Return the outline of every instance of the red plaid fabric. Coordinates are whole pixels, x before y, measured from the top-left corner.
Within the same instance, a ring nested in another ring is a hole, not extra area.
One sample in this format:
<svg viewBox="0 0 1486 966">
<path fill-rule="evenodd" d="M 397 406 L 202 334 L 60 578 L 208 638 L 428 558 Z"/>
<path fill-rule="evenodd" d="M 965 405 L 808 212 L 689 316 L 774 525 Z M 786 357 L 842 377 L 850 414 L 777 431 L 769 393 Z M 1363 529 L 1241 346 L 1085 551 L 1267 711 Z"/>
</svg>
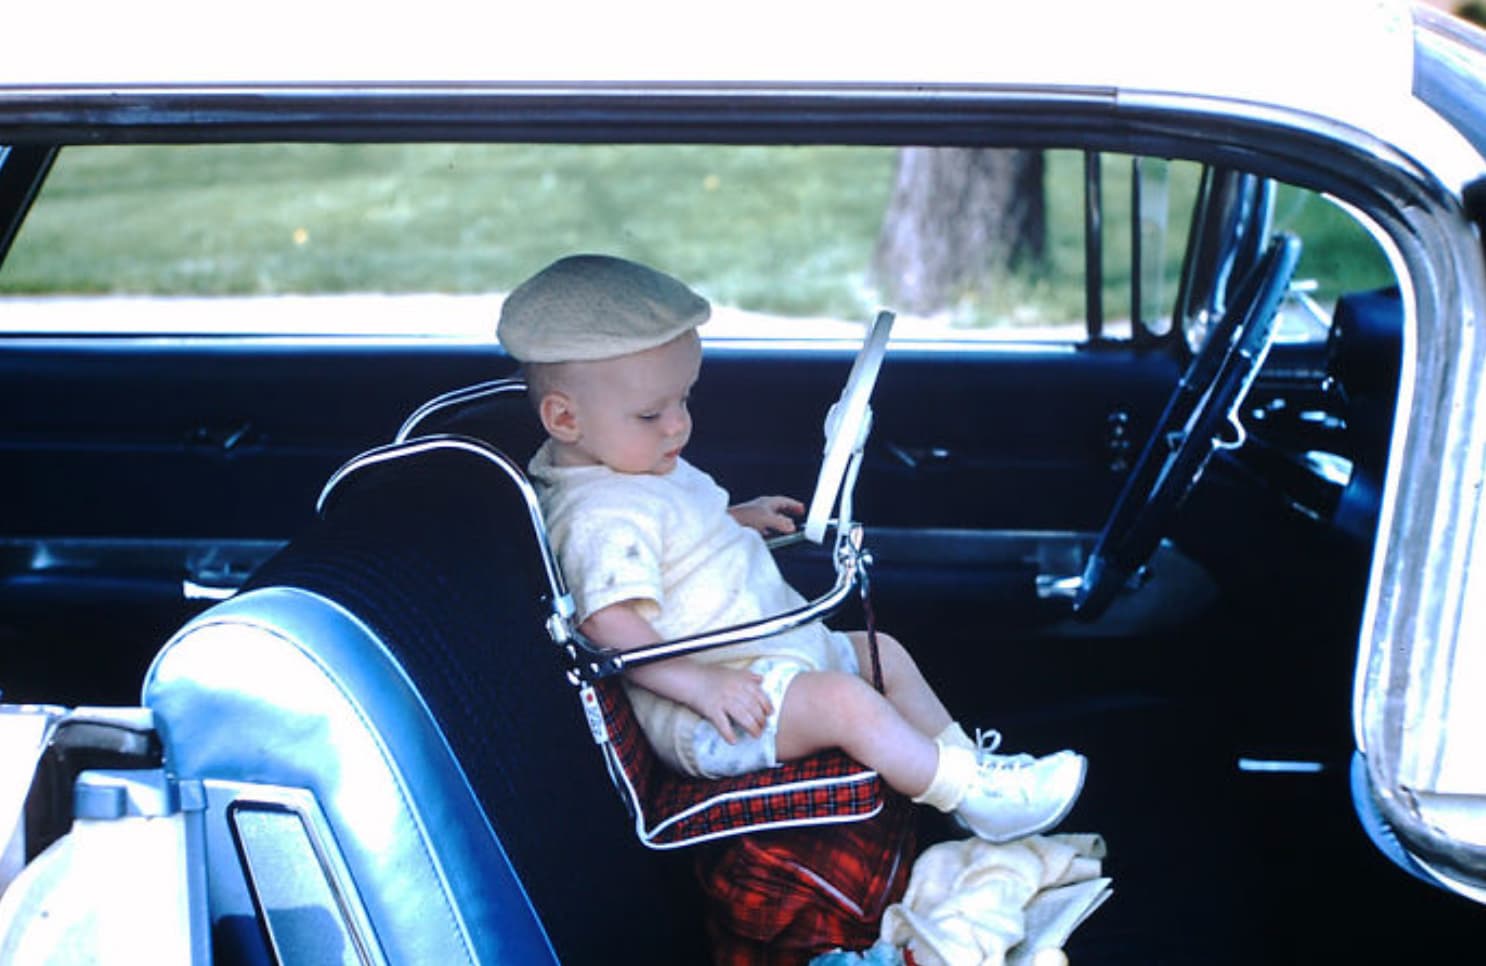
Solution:
<svg viewBox="0 0 1486 966">
<path fill-rule="evenodd" d="M 862 950 L 876 942 L 884 909 L 904 895 L 914 855 L 913 809 L 905 800 L 893 794 L 883 812 L 871 820 L 823 829 L 800 829 L 748 835 L 701 850 L 695 868 L 708 902 L 708 925 L 716 966 L 798 966 L 831 949 Z"/>
<path fill-rule="evenodd" d="M 725 779 L 700 779 L 679 775 L 657 761 L 619 684 L 606 681 L 583 693 L 591 723 L 599 716 L 608 739 L 603 746 L 617 785 L 635 817 L 637 834 L 644 843 L 655 848 L 671 848 L 747 832 L 796 826 L 857 821 L 880 813 L 888 794 L 878 775 L 842 753 L 832 752 L 784 764 L 778 768 Z"/>
</svg>

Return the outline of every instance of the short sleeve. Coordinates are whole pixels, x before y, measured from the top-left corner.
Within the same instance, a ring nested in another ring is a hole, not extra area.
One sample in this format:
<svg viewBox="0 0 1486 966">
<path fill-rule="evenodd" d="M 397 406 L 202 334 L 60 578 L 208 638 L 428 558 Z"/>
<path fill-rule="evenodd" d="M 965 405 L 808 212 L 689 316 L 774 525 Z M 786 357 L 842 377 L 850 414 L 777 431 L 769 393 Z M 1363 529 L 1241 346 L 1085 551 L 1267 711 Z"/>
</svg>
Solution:
<svg viewBox="0 0 1486 966">
<path fill-rule="evenodd" d="M 610 605 L 627 601 L 636 601 L 642 617 L 653 621 L 659 614 L 662 600 L 661 549 L 661 521 L 654 515 L 644 512 L 643 505 L 599 500 L 571 516 L 557 550 L 564 576 L 574 597 L 579 622 Z"/>
</svg>

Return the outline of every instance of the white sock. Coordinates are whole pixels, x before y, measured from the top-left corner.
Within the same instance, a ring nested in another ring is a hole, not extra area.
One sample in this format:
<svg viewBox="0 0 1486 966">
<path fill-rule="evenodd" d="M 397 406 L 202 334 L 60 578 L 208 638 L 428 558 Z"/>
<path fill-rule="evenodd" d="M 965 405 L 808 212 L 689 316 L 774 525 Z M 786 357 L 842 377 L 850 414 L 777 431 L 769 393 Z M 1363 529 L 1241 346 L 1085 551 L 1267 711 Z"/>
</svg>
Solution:
<svg viewBox="0 0 1486 966">
<path fill-rule="evenodd" d="M 978 750 L 978 746 L 972 737 L 965 731 L 960 723 L 954 720 L 935 737 L 935 740 L 947 744 L 972 750 Z"/>
<path fill-rule="evenodd" d="M 916 803 L 929 804 L 943 812 L 951 812 L 958 808 L 972 782 L 979 773 L 974 752 L 968 748 L 936 738 L 935 742 L 938 753 L 938 759 L 935 772 L 928 787 L 920 794 L 911 799 Z"/>
</svg>

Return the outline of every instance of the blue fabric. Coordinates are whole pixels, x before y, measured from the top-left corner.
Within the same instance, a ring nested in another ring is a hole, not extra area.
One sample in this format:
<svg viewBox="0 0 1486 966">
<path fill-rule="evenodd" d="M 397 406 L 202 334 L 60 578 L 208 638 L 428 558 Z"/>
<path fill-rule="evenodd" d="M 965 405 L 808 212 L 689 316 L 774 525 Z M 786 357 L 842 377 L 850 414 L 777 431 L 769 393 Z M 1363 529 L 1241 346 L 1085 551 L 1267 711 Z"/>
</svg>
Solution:
<svg viewBox="0 0 1486 966">
<path fill-rule="evenodd" d="M 820 955 L 810 961 L 809 966 L 902 966 L 904 959 L 900 949 L 888 943 L 880 942 L 864 951 L 858 952 L 837 950 Z"/>
<path fill-rule="evenodd" d="M 488 462 L 467 453 L 436 453 L 379 467 L 348 481 L 321 521 L 263 567 L 250 586 L 296 586 L 337 602 L 369 626 L 405 669 L 436 718 L 540 916 L 562 962 L 639 961 L 665 949 L 675 962 L 707 960 L 699 898 L 683 863 L 651 855 L 635 841 L 554 647 L 543 631 L 543 592 L 529 520 L 508 478 Z"/>
</svg>

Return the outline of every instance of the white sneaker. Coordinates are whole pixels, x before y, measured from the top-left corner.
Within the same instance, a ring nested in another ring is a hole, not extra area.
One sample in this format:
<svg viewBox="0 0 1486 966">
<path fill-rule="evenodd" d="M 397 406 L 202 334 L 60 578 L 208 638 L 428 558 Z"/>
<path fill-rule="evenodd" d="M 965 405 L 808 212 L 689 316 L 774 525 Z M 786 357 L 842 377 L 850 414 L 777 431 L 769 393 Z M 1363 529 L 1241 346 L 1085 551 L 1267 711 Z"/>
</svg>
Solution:
<svg viewBox="0 0 1486 966">
<path fill-rule="evenodd" d="M 1029 765 L 1036 761 L 1035 756 L 1025 753 L 1007 756 L 993 754 L 1002 743 L 1002 734 L 994 729 L 984 729 L 976 728 L 974 738 L 976 745 L 976 760 L 979 765 L 990 765 L 1001 767 L 1016 765 Z"/>
<path fill-rule="evenodd" d="M 1040 758 L 1025 756 L 996 756 L 985 750 L 976 778 L 954 814 L 968 829 L 981 838 L 998 844 L 1045 831 L 1059 823 L 1070 811 L 1082 790 L 1088 763 L 1083 756 L 1070 751 L 1063 751 Z"/>
<path fill-rule="evenodd" d="M 1036 763 L 1037 758 L 1029 753 L 1019 753 L 1012 755 L 999 755 L 994 753 L 1002 742 L 1002 734 L 994 729 L 983 729 L 977 728 L 974 735 L 975 747 L 974 751 L 977 765 L 1001 768 L 1027 766 Z M 950 820 L 960 831 L 970 834 L 975 834 L 969 824 L 956 813 L 950 813 Z M 1070 750 L 1064 750 L 1047 757 L 1069 756 L 1075 754 Z"/>
</svg>

